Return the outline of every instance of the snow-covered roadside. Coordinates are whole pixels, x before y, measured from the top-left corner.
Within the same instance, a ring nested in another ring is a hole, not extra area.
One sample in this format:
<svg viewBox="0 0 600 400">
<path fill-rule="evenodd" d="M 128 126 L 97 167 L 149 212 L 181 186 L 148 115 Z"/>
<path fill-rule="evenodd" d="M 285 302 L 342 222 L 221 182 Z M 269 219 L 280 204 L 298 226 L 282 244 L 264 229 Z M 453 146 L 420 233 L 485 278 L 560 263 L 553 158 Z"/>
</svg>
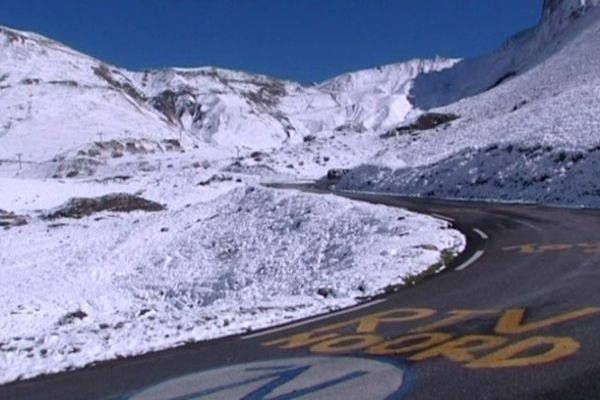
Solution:
<svg viewBox="0 0 600 400">
<path fill-rule="evenodd" d="M 600 147 L 575 150 L 556 149 L 548 145 L 504 144 L 490 146 L 484 149 L 467 149 L 435 164 L 413 168 L 394 169 L 380 166 L 364 165 L 353 170 L 336 186 L 338 190 L 362 190 L 374 192 L 391 193 L 408 196 L 463 199 L 468 200 L 537 203 L 562 206 L 600 208 L 600 200 L 598 185 L 600 158 Z"/>
<path fill-rule="evenodd" d="M 1 232 L 0 240 L 0 282 L 4 293 L 0 311 L 0 383 L 85 365 L 95 361 L 136 354 L 264 327 L 354 304 L 358 297 L 372 295 L 439 262 L 446 251 L 460 252 L 465 244 L 463 236 L 442 221 L 396 209 L 359 203 L 335 197 L 279 191 L 251 186 L 241 186 L 216 199 L 175 210 L 149 214 L 100 214 L 80 220 L 57 220 L 52 228 L 47 221 L 35 220 L 26 226 Z"/>
</svg>

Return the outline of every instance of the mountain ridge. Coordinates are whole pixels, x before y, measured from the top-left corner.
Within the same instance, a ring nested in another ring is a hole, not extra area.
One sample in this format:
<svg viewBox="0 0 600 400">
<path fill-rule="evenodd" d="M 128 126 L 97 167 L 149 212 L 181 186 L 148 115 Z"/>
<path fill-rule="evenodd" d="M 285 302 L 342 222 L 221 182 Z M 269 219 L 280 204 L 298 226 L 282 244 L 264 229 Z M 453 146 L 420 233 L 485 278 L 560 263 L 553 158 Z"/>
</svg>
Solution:
<svg viewBox="0 0 600 400">
<path fill-rule="evenodd" d="M 504 118 L 504 107 L 518 111 L 524 104 L 547 99 L 554 84 L 556 90 L 585 79 L 593 79 L 581 52 L 573 53 L 584 78 L 569 74 L 569 59 L 555 55 L 572 48 L 571 43 L 594 25 L 598 14 L 598 0 L 560 2 L 548 0 L 544 2 L 540 20 L 537 25 L 510 38 L 494 53 L 475 59 L 419 59 L 343 74 L 321 83 L 309 86 L 261 75 L 210 67 L 131 71 L 107 64 L 38 35 L 4 28 L 0 29 L 0 117 L 0 160 L 16 160 L 18 154 L 26 161 L 43 165 L 30 174 L 37 176 L 56 177 L 91 175 L 102 165 L 129 160 L 143 152 L 160 153 L 198 149 L 220 157 L 248 156 L 260 153 L 271 154 L 270 159 L 251 157 L 276 163 L 264 166 L 260 162 L 246 161 L 249 167 L 313 177 L 326 173 L 328 165 L 347 169 L 372 160 L 397 166 L 403 166 L 439 160 L 425 140 L 415 139 L 405 147 L 423 148 L 412 154 L 392 150 L 378 137 L 403 126 L 409 126 L 423 113 L 433 109 L 463 117 L 443 127 L 460 127 L 469 122 L 460 136 L 489 119 Z M 441 157 L 457 149 L 454 144 L 436 151 Z M 522 82 L 526 90 L 515 89 L 514 82 Z M 528 133 L 519 140 L 537 136 Z M 560 78 L 552 71 L 562 70 Z M 310 155 L 317 150 L 322 156 Z"/>
<path fill-rule="evenodd" d="M 59 43 L 36 34 L 0 28 L 1 89 L 0 108 L 5 107 L 4 121 L 0 121 L 0 134 L 5 142 L 4 151 L 0 148 L 0 160 L 22 153 L 31 161 L 48 160 L 69 150 L 99 139 L 121 140 L 123 136 L 156 141 L 175 138 L 183 139 L 189 145 L 211 144 L 223 148 L 257 150 L 278 148 L 288 142 L 299 143 L 307 135 L 351 127 L 362 129 L 385 129 L 402 122 L 412 108 L 407 100 L 407 86 L 416 75 L 448 67 L 454 60 L 415 60 L 374 69 L 345 74 L 318 85 L 305 86 L 295 82 L 273 79 L 267 76 L 211 67 L 189 68 L 168 68 L 135 72 L 116 67 L 71 49 Z M 46 142 L 43 151 L 27 148 L 23 139 L 28 133 L 40 130 L 41 120 L 53 120 L 67 109 L 75 110 L 79 107 L 81 112 L 71 117 L 61 116 L 62 121 L 69 119 L 74 125 L 54 123 L 55 129 L 61 129 L 60 136 L 54 136 Z M 49 104 L 43 98 L 55 96 L 67 99 L 62 111 L 55 109 L 56 99 Z M 377 80 L 379 90 L 365 94 L 364 86 Z M 363 81 L 355 91 L 349 84 L 341 84 L 344 79 Z M 17 86 L 28 93 L 12 93 Z M 113 118 L 115 108 L 120 110 L 121 117 Z M 135 122 L 130 124 L 126 122 L 129 112 Z M 29 110 L 25 114 L 12 111 L 15 107 L 20 110 Z M 93 114 L 106 114 L 108 118 L 96 118 Z M 74 121 L 85 121 L 85 126 L 77 126 Z"/>
</svg>

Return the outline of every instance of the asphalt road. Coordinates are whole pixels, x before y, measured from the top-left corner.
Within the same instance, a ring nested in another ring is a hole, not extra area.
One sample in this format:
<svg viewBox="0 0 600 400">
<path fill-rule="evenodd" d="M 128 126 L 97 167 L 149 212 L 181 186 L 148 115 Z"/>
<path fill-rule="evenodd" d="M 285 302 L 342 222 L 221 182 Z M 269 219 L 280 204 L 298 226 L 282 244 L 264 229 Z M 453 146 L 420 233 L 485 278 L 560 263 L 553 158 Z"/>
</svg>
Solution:
<svg viewBox="0 0 600 400">
<path fill-rule="evenodd" d="M 454 225 L 468 236 L 469 247 L 446 271 L 422 282 L 374 300 L 355 309 L 261 332 L 190 345 L 133 358 L 105 362 L 79 370 L 0 386 L 0 399 L 242 399 L 471 399 L 600 399 L 600 212 L 535 206 L 411 199 L 393 197 L 354 194 L 348 196 L 356 199 L 402 207 L 451 219 Z"/>
</svg>

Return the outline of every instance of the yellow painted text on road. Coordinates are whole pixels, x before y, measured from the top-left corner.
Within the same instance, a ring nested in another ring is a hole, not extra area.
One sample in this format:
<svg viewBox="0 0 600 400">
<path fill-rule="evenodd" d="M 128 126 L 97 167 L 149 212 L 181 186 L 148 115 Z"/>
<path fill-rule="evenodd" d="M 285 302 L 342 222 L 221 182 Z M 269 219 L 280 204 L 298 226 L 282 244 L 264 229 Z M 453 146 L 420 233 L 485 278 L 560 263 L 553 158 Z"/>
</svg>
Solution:
<svg viewBox="0 0 600 400">
<path fill-rule="evenodd" d="M 485 310 L 453 310 L 443 314 L 429 308 L 399 308 L 367 315 L 266 342 L 263 346 L 273 346 L 283 349 L 307 348 L 314 353 L 331 354 L 360 353 L 401 357 L 418 362 L 441 358 L 461 364 L 469 368 L 499 368 L 532 366 L 554 362 L 574 354 L 580 349 L 581 345 L 576 339 L 568 336 L 540 336 L 552 333 L 553 328 L 567 324 L 583 323 L 588 318 L 600 316 L 600 307 L 586 307 L 579 309 L 551 314 L 538 312 L 529 317 L 525 308 L 516 308 L 503 311 Z M 492 333 L 476 331 L 490 325 Z M 468 326 L 475 326 L 474 332 L 469 332 Z M 390 337 L 389 331 L 400 333 Z M 531 337 L 522 337 L 533 333 L 538 335 Z"/>
<path fill-rule="evenodd" d="M 555 325 L 572 320 L 589 316 L 600 313 L 600 308 L 589 307 L 570 312 L 558 314 L 542 320 L 524 323 L 525 309 L 513 309 L 505 311 L 499 319 L 495 328 L 495 332 L 502 334 L 510 334 L 508 335 L 526 333 Z"/>
<path fill-rule="evenodd" d="M 600 253 L 600 242 L 594 243 L 576 243 L 572 244 L 566 243 L 542 244 L 527 243 L 503 247 L 502 250 L 509 252 L 516 252 L 522 254 L 535 254 L 552 252 L 571 251 L 578 251 L 586 253 Z"/>
<path fill-rule="evenodd" d="M 505 347 L 499 350 L 466 364 L 467 368 L 491 368 L 524 367 L 553 362 L 571 355 L 575 353 L 580 347 L 580 343 L 569 337 L 532 337 Z M 525 352 L 543 348 L 538 354 L 522 356 Z M 543 349 L 549 345 L 551 349 Z"/>
</svg>

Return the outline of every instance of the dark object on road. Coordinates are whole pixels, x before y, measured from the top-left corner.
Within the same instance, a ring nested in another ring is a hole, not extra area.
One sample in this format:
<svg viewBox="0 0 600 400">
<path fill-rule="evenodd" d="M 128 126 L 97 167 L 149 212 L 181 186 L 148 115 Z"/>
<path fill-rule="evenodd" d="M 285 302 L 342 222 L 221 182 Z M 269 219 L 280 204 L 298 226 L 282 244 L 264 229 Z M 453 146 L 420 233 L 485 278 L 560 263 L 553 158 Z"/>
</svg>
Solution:
<svg viewBox="0 0 600 400">
<path fill-rule="evenodd" d="M 45 219 L 52 220 L 60 218 L 80 218 L 104 211 L 122 212 L 141 211 L 156 212 L 166 210 L 164 205 L 133 195 L 125 193 L 116 193 L 94 198 L 73 198 L 49 214 L 45 216 Z"/>
</svg>

